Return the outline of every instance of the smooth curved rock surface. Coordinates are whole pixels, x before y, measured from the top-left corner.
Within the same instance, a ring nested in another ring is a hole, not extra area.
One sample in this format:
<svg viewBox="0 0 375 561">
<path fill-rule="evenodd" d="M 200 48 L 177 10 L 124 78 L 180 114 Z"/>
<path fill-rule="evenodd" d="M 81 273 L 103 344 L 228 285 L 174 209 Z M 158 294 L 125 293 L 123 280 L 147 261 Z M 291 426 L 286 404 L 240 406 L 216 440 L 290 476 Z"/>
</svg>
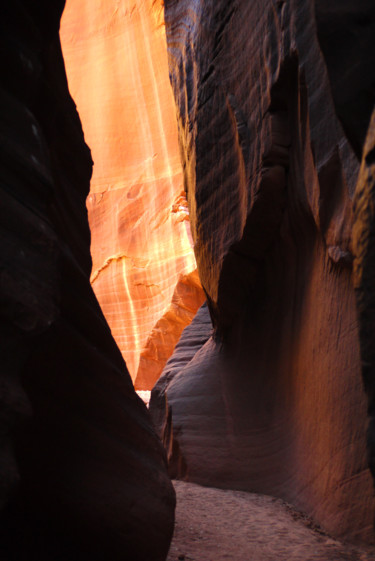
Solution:
<svg viewBox="0 0 375 561">
<path fill-rule="evenodd" d="M 15 1 L 2 7 L 0 42 L 1 83 L 0 156 L 1 203 L 0 318 L 2 365 L 0 398 L 2 422 L 1 432 L 0 555 L 2 561 L 116 561 L 122 559 L 162 561 L 166 557 L 173 529 L 175 494 L 166 471 L 164 451 L 152 427 L 146 407 L 136 395 L 128 372 L 90 285 L 91 260 L 89 251 L 90 235 L 85 204 L 92 168 L 90 152 L 85 144 L 79 119 L 68 90 L 58 32 L 64 2 Z"/>
<path fill-rule="evenodd" d="M 62 23 L 61 36 L 70 89 L 82 120 L 86 139 L 92 150 L 94 165 L 90 194 L 87 203 L 92 240 L 91 251 L 93 260 L 92 283 L 94 290 L 133 379 L 137 377 L 140 356 L 157 323 L 172 306 L 173 293 L 181 277 L 192 273 L 196 268 L 191 239 L 187 204 L 183 192 L 181 163 L 179 155 L 175 109 L 168 73 L 165 33 L 162 4 L 151 0 L 108 0 L 68 0 Z M 176 317 L 176 331 L 169 336 L 174 340 L 149 359 L 161 370 L 166 362 L 159 362 L 178 341 L 180 317 Z M 196 311 L 202 303 L 203 291 L 196 290 L 196 301 L 187 303 Z M 153 368 L 146 388 L 151 389 L 154 378 Z"/>
<path fill-rule="evenodd" d="M 314 1 L 198 1 L 166 2 L 165 10 L 170 74 L 178 112 L 179 136 L 197 263 L 214 326 L 214 334 L 181 370 L 161 379 L 149 405 L 165 442 L 173 475 L 202 484 L 246 490 L 279 496 L 306 512 L 332 534 L 356 541 L 373 542 L 374 493 L 366 452 L 366 397 L 362 383 L 358 324 L 352 272 L 353 195 L 360 166 L 336 116 L 326 64 L 316 34 Z"/>
<path fill-rule="evenodd" d="M 177 376 L 181 378 L 184 376 L 184 368 L 187 367 L 188 377 L 190 373 L 190 363 L 196 354 L 206 342 L 210 339 L 213 330 L 208 308 L 206 301 L 198 311 L 191 323 L 184 329 L 172 355 L 169 359 L 160 377 L 154 386 L 151 393 L 152 398 L 149 403 L 149 407 L 153 422 L 158 431 L 160 437 L 167 448 L 171 444 L 172 448 L 168 450 L 168 459 L 169 471 L 172 477 L 182 476 L 182 468 L 178 465 L 181 459 L 179 450 L 173 450 L 173 445 L 176 441 L 171 437 L 170 432 L 172 430 L 171 421 L 171 413 L 168 407 L 168 402 L 166 393 L 170 383 Z"/>
</svg>

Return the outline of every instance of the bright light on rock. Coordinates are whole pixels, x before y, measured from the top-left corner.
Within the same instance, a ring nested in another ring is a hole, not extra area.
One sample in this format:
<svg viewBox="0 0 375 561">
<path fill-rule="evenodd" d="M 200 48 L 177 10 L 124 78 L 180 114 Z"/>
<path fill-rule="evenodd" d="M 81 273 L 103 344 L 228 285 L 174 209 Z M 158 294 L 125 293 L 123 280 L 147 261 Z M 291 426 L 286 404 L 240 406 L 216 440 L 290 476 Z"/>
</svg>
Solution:
<svg viewBox="0 0 375 561">
<path fill-rule="evenodd" d="M 166 42 L 161 3 L 151 1 L 109 0 L 105 3 L 99 0 L 68 0 L 61 24 L 61 38 L 71 94 L 76 102 L 83 125 L 86 141 L 91 148 L 94 166 L 90 195 L 87 202 L 92 238 L 92 285 L 134 381 L 137 374 L 140 354 L 156 324 L 170 308 L 174 291 L 179 280 L 197 269 L 191 241 L 187 204 L 183 194 L 182 177 L 177 138 L 175 110 L 168 74 Z M 199 288 L 193 308 L 197 310 L 203 299 L 203 292 Z M 172 350 L 182 329 L 176 328 Z M 157 352 L 156 362 L 163 353 Z"/>
</svg>

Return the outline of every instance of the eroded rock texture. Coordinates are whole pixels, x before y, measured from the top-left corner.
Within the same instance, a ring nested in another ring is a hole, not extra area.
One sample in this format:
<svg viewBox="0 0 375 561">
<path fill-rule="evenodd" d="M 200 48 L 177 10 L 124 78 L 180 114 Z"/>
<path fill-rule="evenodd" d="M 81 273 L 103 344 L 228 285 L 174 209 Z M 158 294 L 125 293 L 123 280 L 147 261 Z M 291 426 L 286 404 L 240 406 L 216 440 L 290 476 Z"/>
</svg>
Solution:
<svg viewBox="0 0 375 561">
<path fill-rule="evenodd" d="M 165 469 L 164 452 L 151 426 L 146 408 L 136 395 L 120 352 L 117 348 L 90 285 L 91 262 L 89 248 L 90 238 L 85 201 L 89 188 L 92 164 L 75 107 L 68 91 L 58 32 L 64 2 L 24 1 L 13 1 L 2 7 L 0 23 L 1 105 L 0 136 L 1 141 L 0 264 L 1 332 L 1 483 L 0 558 L 5 561 L 99 561 L 131 559 L 160 561 L 165 558 L 173 528 L 174 493 Z"/>
<path fill-rule="evenodd" d="M 373 541 L 374 492 L 366 454 L 366 398 L 361 377 L 359 334 L 352 274 L 353 195 L 360 166 L 335 112 L 326 65 L 317 38 L 314 1 L 198 1 L 166 1 L 165 12 L 171 80 L 178 111 L 179 137 L 198 269 L 208 302 L 215 332 L 192 358 L 188 352 L 183 367 L 163 375 L 153 393 L 150 407 L 166 445 L 173 475 L 203 484 L 255 491 L 280 496 L 311 515 L 329 532 L 353 540 Z"/>
<path fill-rule="evenodd" d="M 183 192 L 182 173 L 178 145 L 175 109 L 168 73 L 165 32 L 161 2 L 152 0 L 108 0 L 69 0 L 63 17 L 61 36 L 70 89 L 77 105 L 94 162 L 90 194 L 87 202 L 92 239 L 91 249 L 93 261 L 92 284 L 115 339 L 125 359 L 133 380 L 142 380 L 142 389 L 151 389 L 157 372 L 161 371 L 180 334 L 188 319 L 178 314 L 156 346 L 150 347 L 149 340 L 161 329 L 160 320 L 166 313 L 170 316 L 175 308 L 172 301 L 177 284 L 196 269 L 191 240 L 187 204 Z M 189 293 L 186 305 L 194 314 L 202 303 L 203 291 L 197 287 L 195 302 Z M 152 366 L 149 379 L 142 363 L 139 370 L 140 353 L 146 354 Z"/>
<path fill-rule="evenodd" d="M 368 0 L 362 0 L 359 5 L 354 5 L 349 1 L 341 2 L 339 6 L 332 0 L 326 2 L 316 2 L 316 16 L 318 36 L 326 62 L 336 111 L 347 135 L 361 163 L 354 199 L 353 251 L 355 258 L 353 275 L 358 307 L 363 378 L 368 398 L 368 410 L 369 416 L 368 439 L 369 465 L 375 479 L 375 335 L 375 317 L 374 313 L 375 283 L 374 214 L 375 164 L 375 119 L 374 115 L 375 97 L 375 4 Z"/>
</svg>

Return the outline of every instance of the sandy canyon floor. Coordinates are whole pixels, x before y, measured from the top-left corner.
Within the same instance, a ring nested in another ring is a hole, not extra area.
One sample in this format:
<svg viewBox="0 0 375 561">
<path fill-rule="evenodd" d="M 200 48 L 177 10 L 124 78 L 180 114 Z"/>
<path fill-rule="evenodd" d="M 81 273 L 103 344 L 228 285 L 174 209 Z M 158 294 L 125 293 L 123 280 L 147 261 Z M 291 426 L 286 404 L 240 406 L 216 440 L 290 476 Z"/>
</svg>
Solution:
<svg viewBox="0 0 375 561">
<path fill-rule="evenodd" d="M 176 522 L 174 535 L 167 561 L 359 561 L 375 561 L 375 548 L 361 548 L 346 544 L 332 538 L 317 527 L 311 520 L 295 510 L 289 505 L 276 498 L 243 492 L 208 488 L 186 482 L 174 481 L 177 497 Z"/>
</svg>

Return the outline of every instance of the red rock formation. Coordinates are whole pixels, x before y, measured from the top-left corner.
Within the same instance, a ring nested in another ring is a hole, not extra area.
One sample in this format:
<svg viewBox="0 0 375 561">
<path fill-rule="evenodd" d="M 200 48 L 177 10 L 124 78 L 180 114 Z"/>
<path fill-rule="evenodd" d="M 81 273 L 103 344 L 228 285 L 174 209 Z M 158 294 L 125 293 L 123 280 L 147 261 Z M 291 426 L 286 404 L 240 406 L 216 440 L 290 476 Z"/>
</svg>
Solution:
<svg viewBox="0 0 375 561">
<path fill-rule="evenodd" d="M 313 1 L 247 2 L 241 0 L 208 2 L 182 0 L 165 4 L 171 78 L 178 111 L 179 133 L 198 270 L 205 290 L 215 332 L 192 358 L 189 351 L 180 369 L 167 369 L 152 394 L 150 406 L 168 451 L 172 473 L 198 483 L 253 491 L 280 496 L 314 517 L 329 532 L 349 539 L 371 541 L 374 504 L 373 487 L 366 456 L 366 397 L 362 386 L 358 327 L 352 275 L 352 201 L 359 165 L 337 118 L 326 67 L 316 35 Z M 356 96 L 342 96 L 345 115 Z M 183 338 L 177 351 L 183 356 Z"/>
<path fill-rule="evenodd" d="M 196 307 L 198 303 L 202 304 L 205 299 L 196 269 L 188 275 L 181 276 L 178 282 L 173 295 L 171 304 L 163 316 L 157 323 L 153 329 L 141 354 L 139 366 L 134 384 L 136 390 L 147 390 L 152 388 L 160 376 L 164 366 L 173 353 L 176 343 L 185 327 L 191 323 L 197 311 Z"/>
<path fill-rule="evenodd" d="M 1 101 L 0 139 L 1 145 L 0 250 L 1 412 L 0 558 L 4 561 L 116 561 L 122 559 L 162 561 L 166 556 L 173 528 L 174 492 L 165 469 L 164 451 L 151 425 L 147 409 L 134 392 L 130 376 L 90 286 L 91 263 L 89 249 L 90 236 L 85 203 L 89 188 L 92 164 L 75 107 L 68 90 L 58 34 L 59 22 L 64 2 L 16 1 L 2 7 L 0 23 Z"/>
<path fill-rule="evenodd" d="M 160 319 L 167 311 L 170 316 L 173 293 L 180 277 L 191 273 L 196 267 L 190 236 L 187 206 L 183 193 L 174 104 L 168 76 L 166 45 L 161 3 L 151 0 L 127 1 L 69 0 L 63 17 L 61 35 L 70 88 L 82 120 L 86 138 L 92 150 L 94 170 L 87 204 L 92 238 L 91 248 L 93 260 L 92 284 L 115 339 L 125 359 L 133 380 L 137 375 L 140 354 Z M 159 363 L 158 371 L 166 364 L 159 362 L 175 345 L 181 332 L 181 316 L 176 318 L 175 328 L 169 320 L 168 346 L 164 349 L 158 347 L 154 356 L 150 356 L 150 346 L 146 352 L 152 362 Z M 196 301 L 188 303 L 195 312 L 201 304 L 203 292 L 196 289 Z M 148 382 L 142 373 L 142 387 L 151 390 L 154 371 Z"/>
</svg>

